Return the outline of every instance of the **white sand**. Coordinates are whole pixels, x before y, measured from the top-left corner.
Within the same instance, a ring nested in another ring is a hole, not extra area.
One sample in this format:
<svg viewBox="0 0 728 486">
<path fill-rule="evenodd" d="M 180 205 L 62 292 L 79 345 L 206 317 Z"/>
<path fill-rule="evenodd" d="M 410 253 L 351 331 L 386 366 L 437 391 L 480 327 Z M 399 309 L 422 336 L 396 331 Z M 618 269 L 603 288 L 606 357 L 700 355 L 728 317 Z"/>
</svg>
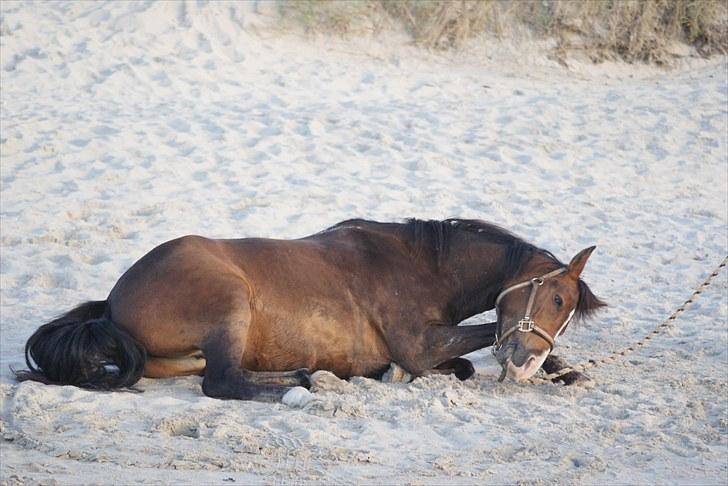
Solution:
<svg viewBox="0 0 728 486">
<path fill-rule="evenodd" d="M 427 377 L 408 384 L 385 384 L 361 378 L 316 393 L 304 407 L 215 400 L 202 396 L 198 377 L 139 382 L 144 394 L 94 392 L 13 381 L 8 366 L 22 367 L 24 341 L 41 323 L 81 301 L 104 298 L 124 269 L 154 246 L 178 235 L 299 237 L 351 216 L 379 219 L 473 217 L 498 222 L 565 260 L 587 245 L 598 244 L 584 277 L 612 305 L 598 320 L 568 329 L 557 350 L 571 362 L 605 354 L 641 337 L 678 305 L 728 251 L 728 87 L 725 59 L 672 73 L 620 66 L 616 79 L 582 65 L 570 73 L 546 61 L 430 56 L 396 43 L 353 44 L 323 38 L 311 43 L 265 28 L 266 15 L 253 14 L 254 4 L 25 3 L 3 2 L 0 24 L 1 124 L 1 350 L 0 365 L 2 484 L 33 483 L 402 483 L 725 484 L 728 480 L 728 283 L 725 273 L 669 333 L 621 364 L 592 371 L 595 388 L 501 384 L 488 349 L 472 354 L 478 374 L 464 384 L 451 377 Z"/>
</svg>

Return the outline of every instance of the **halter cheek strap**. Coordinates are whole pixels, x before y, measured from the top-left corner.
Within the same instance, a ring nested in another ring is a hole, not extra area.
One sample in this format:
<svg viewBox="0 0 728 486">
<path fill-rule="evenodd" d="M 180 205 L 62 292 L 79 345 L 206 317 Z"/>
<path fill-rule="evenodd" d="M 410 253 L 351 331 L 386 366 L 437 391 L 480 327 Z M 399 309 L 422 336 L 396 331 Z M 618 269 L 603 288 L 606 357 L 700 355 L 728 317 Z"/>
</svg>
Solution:
<svg viewBox="0 0 728 486">
<path fill-rule="evenodd" d="M 543 339 L 549 344 L 550 348 L 549 353 L 555 347 L 555 338 L 562 332 L 573 316 L 575 309 L 572 310 L 553 338 L 544 329 L 537 325 L 531 317 L 531 313 L 535 300 L 538 288 L 542 286 L 545 280 L 565 272 L 567 268 L 560 268 L 539 277 L 532 278 L 531 280 L 519 283 L 505 289 L 496 297 L 495 306 L 497 307 L 505 295 L 511 292 L 528 286 L 532 287 L 526 308 L 524 317 L 514 326 L 500 336 L 496 332 L 496 341 L 493 346 L 493 352 L 498 351 L 507 337 L 516 332 L 533 332 Z"/>
<path fill-rule="evenodd" d="M 568 325 L 576 311 L 576 307 L 574 307 L 569 314 L 567 318 L 559 329 L 555 335 L 555 337 L 556 337 L 560 336 L 565 327 Z"/>
</svg>

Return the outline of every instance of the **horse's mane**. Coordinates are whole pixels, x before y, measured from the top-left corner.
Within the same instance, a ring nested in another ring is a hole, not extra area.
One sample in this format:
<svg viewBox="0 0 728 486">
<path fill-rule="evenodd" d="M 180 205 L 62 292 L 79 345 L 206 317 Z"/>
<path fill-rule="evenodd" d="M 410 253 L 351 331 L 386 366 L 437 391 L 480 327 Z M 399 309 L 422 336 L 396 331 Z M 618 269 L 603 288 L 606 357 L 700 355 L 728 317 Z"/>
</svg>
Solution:
<svg viewBox="0 0 728 486">
<path fill-rule="evenodd" d="M 497 225 L 480 220 L 464 219 L 429 220 L 409 219 L 405 222 L 406 229 L 413 243 L 413 251 L 417 256 L 429 255 L 439 268 L 449 253 L 451 241 L 454 235 L 460 232 L 472 233 L 490 242 L 506 246 L 503 273 L 507 275 L 514 275 L 520 273 L 531 258 L 537 255 L 544 256 L 554 264 L 554 268 L 565 267 L 563 263 L 550 252 L 525 241 L 517 236 Z M 607 305 L 593 294 L 589 287 L 583 280 L 579 279 L 578 284 L 579 297 L 574 318 L 578 320 L 589 318 L 597 309 Z"/>
<path fill-rule="evenodd" d="M 476 235 L 480 239 L 496 244 L 506 246 L 503 272 L 509 275 L 518 274 L 532 257 L 538 254 L 546 257 L 554 263 L 554 269 L 564 265 L 550 252 L 535 246 L 497 225 L 480 220 L 464 219 L 428 220 L 409 219 L 404 223 L 408 229 L 414 245 L 415 252 L 420 255 L 427 254 L 429 249 L 430 255 L 439 266 L 449 254 L 451 240 L 455 234 L 465 232 Z"/>
</svg>

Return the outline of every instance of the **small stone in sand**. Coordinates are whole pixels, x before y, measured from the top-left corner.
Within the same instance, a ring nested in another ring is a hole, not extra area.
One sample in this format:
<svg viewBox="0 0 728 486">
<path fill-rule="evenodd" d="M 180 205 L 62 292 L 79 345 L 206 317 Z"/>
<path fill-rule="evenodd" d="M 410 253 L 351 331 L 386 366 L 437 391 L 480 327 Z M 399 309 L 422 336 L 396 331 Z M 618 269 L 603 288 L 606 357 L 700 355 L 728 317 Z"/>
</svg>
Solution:
<svg viewBox="0 0 728 486">
<path fill-rule="evenodd" d="M 286 392 L 282 398 L 282 402 L 286 405 L 293 408 L 300 408 L 304 406 L 314 399 L 314 397 L 305 387 L 297 386 Z"/>
</svg>

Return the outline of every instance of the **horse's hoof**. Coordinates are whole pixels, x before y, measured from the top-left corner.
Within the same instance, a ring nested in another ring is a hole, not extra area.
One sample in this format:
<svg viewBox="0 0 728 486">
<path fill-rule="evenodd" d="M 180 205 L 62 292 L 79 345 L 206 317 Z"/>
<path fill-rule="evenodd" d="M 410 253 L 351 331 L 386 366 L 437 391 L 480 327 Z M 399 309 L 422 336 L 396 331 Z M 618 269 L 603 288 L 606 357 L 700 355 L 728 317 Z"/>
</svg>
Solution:
<svg viewBox="0 0 728 486">
<path fill-rule="evenodd" d="M 460 381 L 464 381 L 470 378 L 475 374 L 475 368 L 469 360 L 461 359 L 463 360 L 459 361 L 455 371 L 455 375 Z"/>
<path fill-rule="evenodd" d="M 298 386 L 301 386 L 307 389 L 310 389 L 312 385 L 311 374 L 308 368 L 301 368 L 296 370 L 295 371 L 295 376 L 298 381 Z"/>
<path fill-rule="evenodd" d="M 587 387 L 594 387 L 594 381 L 587 375 L 583 373 L 574 371 L 566 374 L 553 380 L 555 382 L 562 382 L 566 386 L 577 385 Z"/>
</svg>

